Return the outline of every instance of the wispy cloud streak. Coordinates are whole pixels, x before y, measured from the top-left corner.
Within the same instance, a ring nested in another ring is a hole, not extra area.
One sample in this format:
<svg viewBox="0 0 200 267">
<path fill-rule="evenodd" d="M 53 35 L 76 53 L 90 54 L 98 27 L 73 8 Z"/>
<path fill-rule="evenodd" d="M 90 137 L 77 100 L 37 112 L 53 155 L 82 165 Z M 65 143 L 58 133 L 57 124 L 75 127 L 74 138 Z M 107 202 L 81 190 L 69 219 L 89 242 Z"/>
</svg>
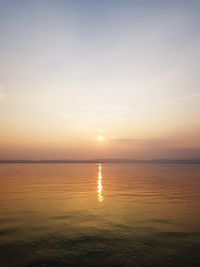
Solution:
<svg viewBox="0 0 200 267">
<path fill-rule="evenodd" d="M 149 109 L 154 107 L 158 107 L 167 104 L 179 102 L 192 98 L 200 96 L 200 92 L 197 93 L 189 95 L 182 96 L 182 97 L 173 98 L 156 103 L 150 104 L 151 105 L 146 105 L 135 107 L 130 108 L 130 107 L 125 110 L 119 112 L 107 114 L 103 116 L 100 116 L 94 119 L 94 121 L 103 119 L 110 118 L 122 115 L 125 113 L 128 113 L 137 110 L 142 110 Z"/>
</svg>

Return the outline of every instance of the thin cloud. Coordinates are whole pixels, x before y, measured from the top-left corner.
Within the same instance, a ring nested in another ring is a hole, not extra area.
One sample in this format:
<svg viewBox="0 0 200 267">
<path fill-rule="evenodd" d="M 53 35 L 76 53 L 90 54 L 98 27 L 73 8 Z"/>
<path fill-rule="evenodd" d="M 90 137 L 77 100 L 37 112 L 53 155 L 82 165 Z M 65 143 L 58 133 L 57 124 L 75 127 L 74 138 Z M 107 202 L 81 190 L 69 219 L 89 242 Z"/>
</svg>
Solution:
<svg viewBox="0 0 200 267">
<path fill-rule="evenodd" d="M 165 146 L 167 142 L 168 145 L 170 141 L 170 139 L 162 138 L 164 139 L 150 139 L 130 138 L 122 138 L 120 139 L 113 139 L 112 141 L 120 144 L 129 145 L 133 144 L 134 146 L 137 145 L 141 147 L 142 146 L 146 147 Z"/>
<path fill-rule="evenodd" d="M 153 107 L 157 107 L 170 103 L 180 102 L 188 99 L 200 96 L 200 92 L 197 93 L 188 95 L 186 95 L 181 97 L 173 98 L 156 103 L 155 103 L 148 105 L 140 106 L 131 108 L 127 108 L 127 110 L 121 111 L 117 113 L 106 114 L 106 115 L 95 118 L 94 121 L 103 119 L 107 118 L 111 118 L 117 116 L 123 115 L 125 113 L 131 112 L 135 110 L 143 110 L 148 109 Z"/>
</svg>

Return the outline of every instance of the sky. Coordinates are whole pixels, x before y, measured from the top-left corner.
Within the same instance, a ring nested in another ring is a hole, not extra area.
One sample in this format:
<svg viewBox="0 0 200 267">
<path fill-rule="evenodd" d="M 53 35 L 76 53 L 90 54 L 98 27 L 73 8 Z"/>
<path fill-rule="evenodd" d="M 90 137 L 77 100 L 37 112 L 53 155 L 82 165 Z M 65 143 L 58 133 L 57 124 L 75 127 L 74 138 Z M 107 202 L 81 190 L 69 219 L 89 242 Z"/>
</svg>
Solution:
<svg viewBox="0 0 200 267">
<path fill-rule="evenodd" d="M 132 1 L 104 0 L 62 0 L 40 0 L 28 1 L 0 0 L 0 159 L 79 159 L 102 158 L 129 158 L 142 159 L 165 158 L 200 158 L 200 48 L 200 1 L 175 0 L 171 1 L 141 0 Z"/>
</svg>

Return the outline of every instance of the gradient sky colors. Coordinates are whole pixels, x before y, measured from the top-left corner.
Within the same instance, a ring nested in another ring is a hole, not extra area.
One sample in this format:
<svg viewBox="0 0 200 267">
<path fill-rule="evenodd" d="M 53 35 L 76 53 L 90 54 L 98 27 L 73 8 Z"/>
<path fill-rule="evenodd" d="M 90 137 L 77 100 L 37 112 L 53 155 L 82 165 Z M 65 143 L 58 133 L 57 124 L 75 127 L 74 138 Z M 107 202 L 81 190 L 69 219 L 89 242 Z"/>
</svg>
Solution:
<svg viewBox="0 0 200 267">
<path fill-rule="evenodd" d="M 120 158 L 138 158 L 142 159 L 159 158 L 200 158 L 200 62 L 200 16 L 200 1 L 147 1 L 88 0 L 58 1 L 22 1 L 0 0 L 0 148 L 0 159 L 61 159 L 65 158 L 80 159 L 105 157 Z M 103 141 L 99 142 L 99 135 L 103 136 Z"/>
</svg>

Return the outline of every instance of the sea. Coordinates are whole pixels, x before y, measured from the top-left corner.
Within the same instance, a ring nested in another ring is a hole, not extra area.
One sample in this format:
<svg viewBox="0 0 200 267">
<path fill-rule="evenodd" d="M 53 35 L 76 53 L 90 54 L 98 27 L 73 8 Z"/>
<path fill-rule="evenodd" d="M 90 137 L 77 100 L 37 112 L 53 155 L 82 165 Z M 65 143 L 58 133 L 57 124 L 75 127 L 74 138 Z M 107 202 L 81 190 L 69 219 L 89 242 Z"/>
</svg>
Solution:
<svg viewBox="0 0 200 267">
<path fill-rule="evenodd" d="M 108 164 L 104 163 L 92 164 L 39 164 L 35 163 L 17 164 L 0 164 L 0 267 L 68 267 L 72 266 L 87 267 L 186 267 L 200 267 L 200 164 Z"/>
</svg>

